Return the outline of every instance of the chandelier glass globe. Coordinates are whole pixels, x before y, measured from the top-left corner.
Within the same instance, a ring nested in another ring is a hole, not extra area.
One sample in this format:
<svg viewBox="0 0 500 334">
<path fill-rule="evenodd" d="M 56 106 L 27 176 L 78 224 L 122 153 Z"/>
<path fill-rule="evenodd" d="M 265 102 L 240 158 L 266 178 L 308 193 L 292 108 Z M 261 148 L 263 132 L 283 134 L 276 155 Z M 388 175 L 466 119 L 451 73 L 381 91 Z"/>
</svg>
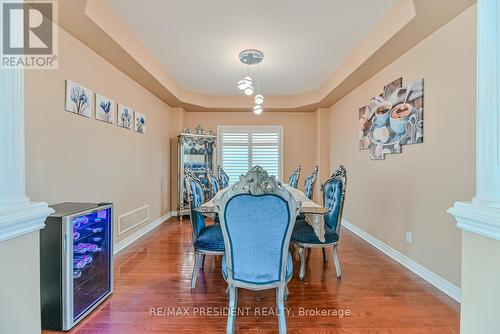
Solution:
<svg viewBox="0 0 500 334">
<path fill-rule="evenodd" d="M 248 76 L 243 79 L 238 81 L 237 85 L 239 90 L 245 90 L 247 87 L 252 86 L 253 82 L 251 77 Z"/>
<path fill-rule="evenodd" d="M 255 104 L 260 105 L 264 102 L 264 98 L 263 95 L 259 94 L 255 96 L 254 100 Z"/>
<path fill-rule="evenodd" d="M 253 108 L 253 112 L 258 115 L 259 114 L 261 114 L 263 110 L 261 105 L 255 105 Z"/>
<path fill-rule="evenodd" d="M 238 89 L 240 90 L 244 90 L 247 86 L 247 82 L 244 80 L 239 80 L 237 84 Z"/>
<path fill-rule="evenodd" d="M 249 87 L 246 87 L 244 91 L 245 95 L 250 96 L 253 94 L 254 90 L 252 86 L 247 86 Z"/>
</svg>

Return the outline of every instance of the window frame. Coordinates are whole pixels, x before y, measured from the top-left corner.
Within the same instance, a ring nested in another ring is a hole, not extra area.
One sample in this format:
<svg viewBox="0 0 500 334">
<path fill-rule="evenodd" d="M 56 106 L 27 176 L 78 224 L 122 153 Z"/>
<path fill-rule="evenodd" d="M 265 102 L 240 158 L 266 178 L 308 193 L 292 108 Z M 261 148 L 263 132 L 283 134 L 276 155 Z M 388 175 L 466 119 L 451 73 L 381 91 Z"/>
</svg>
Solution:
<svg viewBox="0 0 500 334">
<path fill-rule="evenodd" d="M 245 131 L 251 133 L 262 133 L 271 132 L 278 133 L 278 175 L 276 176 L 278 180 L 282 181 L 283 175 L 283 126 L 267 125 L 253 125 L 249 126 L 243 125 L 217 125 L 217 142 L 218 146 L 217 151 L 219 160 L 219 164 L 223 167 L 223 156 L 222 147 L 223 149 L 222 134 L 224 132 L 241 132 Z M 248 158 L 249 164 L 248 169 L 250 169 L 252 164 L 252 146 L 265 146 L 267 145 L 259 144 L 255 145 L 251 142 L 247 144 L 248 146 Z M 252 137 L 250 134 L 249 138 L 250 142 Z"/>
</svg>

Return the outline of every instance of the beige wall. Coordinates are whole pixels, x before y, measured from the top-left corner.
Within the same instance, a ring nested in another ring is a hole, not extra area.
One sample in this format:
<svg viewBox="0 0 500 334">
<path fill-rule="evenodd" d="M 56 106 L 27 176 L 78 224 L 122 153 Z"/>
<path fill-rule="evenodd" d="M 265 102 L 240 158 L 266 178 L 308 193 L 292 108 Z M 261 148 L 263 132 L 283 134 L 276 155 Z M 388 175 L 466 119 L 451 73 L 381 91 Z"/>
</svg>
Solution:
<svg viewBox="0 0 500 334">
<path fill-rule="evenodd" d="M 303 183 L 307 174 L 309 174 L 317 162 L 316 147 L 316 113 L 286 112 L 265 112 L 260 115 L 255 115 L 249 108 L 249 112 L 186 112 L 184 115 L 183 126 L 192 128 L 200 124 L 206 129 L 211 129 L 216 132 L 219 125 L 264 125 L 283 126 L 283 173 L 285 179 L 294 170 L 297 165 L 302 165 L 302 170 L 299 187 L 303 189 Z"/>
<path fill-rule="evenodd" d="M 119 241 L 155 219 L 170 211 L 170 167 L 170 139 L 174 134 L 171 124 L 179 110 L 173 110 L 148 91 L 60 28 L 59 51 L 59 70 L 26 71 L 25 86 L 27 193 L 32 200 L 42 200 L 53 204 L 66 201 L 93 202 L 110 201 L 115 203 L 115 217 L 145 205 L 150 205 L 150 221 L 118 237 L 114 241 Z M 147 131 L 144 135 L 109 124 L 64 111 L 65 90 L 65 78 L 74 81 L 147 115 Z"/>
<path fill-rule="evenodd" d="M 476 35 L 475 6 L 473 6 L 371 78 L 332 107 L 330 118 L 331 170 L 342 164 L 346 165 L 348 176 L 347 197 L 344 218 L 353 224 L 456 285 L 460 287 L 460 235 L 453 218 L 445 212 L 456 200 L 469 200 L 474 195 L 475 177 L 475 47 Z M 384 85 L 401 76 L 405 84 L 421 78 L 425 78 L 424 115 L 425 123 L 423 144 L 404 146 L 402 155 L 387 155 L 384 161 L 371 161 L 367 151 L 360 151 L 358 147 L 358 109 L 372 97 L 380 93 Z M 413 244 L 405 243 L 405 231 L 413 232 Z"/>
<path fill-rule="evenodd" d="M 322 201 L 320 194 L 321 185 L 331 175 L 330 156 L 330 110 L 327 108 L 321 108 L 316 111 L 316 151 L 317 161 L 320 168 L 318 174 L 318 179 L 316 184 L 315 193 L 316 199 L 320 199 Z"/>
<path fill-rule="evenodd" d="M 0 262 L 2 269 L 0 275 L 0 333 L 11 334 L 33 334 L 40 333 L 40 286 L 39 279 L 34 279 L 40 275 L 39 252 L 39 233 L 38 231 L 15 238 L 0 242 Z"/>
</svg>

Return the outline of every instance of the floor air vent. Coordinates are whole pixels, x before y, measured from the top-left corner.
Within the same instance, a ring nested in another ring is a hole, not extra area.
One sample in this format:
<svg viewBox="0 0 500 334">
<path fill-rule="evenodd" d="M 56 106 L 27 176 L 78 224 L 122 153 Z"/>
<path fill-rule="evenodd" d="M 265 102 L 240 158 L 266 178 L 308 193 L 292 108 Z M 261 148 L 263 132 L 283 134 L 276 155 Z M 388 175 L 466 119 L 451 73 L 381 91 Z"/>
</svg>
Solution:
<svg viewBox="0 0 500 334">
<path fill-rule="evenodd" d="M 149 219 L 149 205 L 144 206 L 122 215 L 118 217 L 118 235 L 122 234 L 128 231 L 145 222 Z"/>
</svg>

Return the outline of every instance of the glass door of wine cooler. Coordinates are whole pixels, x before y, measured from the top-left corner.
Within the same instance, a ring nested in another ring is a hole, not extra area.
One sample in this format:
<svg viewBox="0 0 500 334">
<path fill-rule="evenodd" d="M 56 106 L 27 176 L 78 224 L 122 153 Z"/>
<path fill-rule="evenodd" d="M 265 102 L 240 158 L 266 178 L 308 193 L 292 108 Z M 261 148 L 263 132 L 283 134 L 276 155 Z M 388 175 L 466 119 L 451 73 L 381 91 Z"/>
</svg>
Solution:
<svg viewBox="0 0 500 334">
<path fill-rule="evenodd" d="M 112 290 L 112 242 L 111 227 L 113 223 L 112 216 L 112 207 L 108 206 L 94 210 L 86 214 L 72 217 L 68 222 L 68 228 L 71 232 L 69 238 L 68 247 L 71 259 L 68 268 L 67 277 L 68 283 L 72 284 L 65 289 L 71 296 L 70 301 L 67 305 L 68 309 L 68 317 L 73 325 L 94 308 L 100 301 L 108 296 Z"/>
</svg>

